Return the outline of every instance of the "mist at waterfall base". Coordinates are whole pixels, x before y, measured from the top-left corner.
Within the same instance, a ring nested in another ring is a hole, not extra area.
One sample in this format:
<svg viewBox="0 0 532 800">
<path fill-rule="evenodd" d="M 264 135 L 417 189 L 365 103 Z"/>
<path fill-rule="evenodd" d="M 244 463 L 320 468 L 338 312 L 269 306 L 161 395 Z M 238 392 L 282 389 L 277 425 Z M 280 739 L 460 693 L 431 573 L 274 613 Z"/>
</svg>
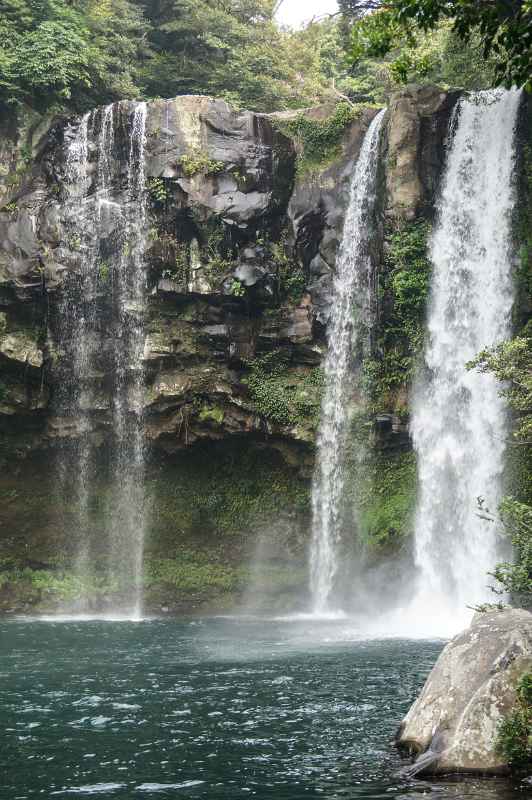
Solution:
<svg viewBox="0 0 532 800">
<path fill-rule="evenodd" d="M 400 776 L 403 763 L 392 743 L 398 723 L 420 689 L 443 644 L 435 642 L 362 640 L 340 621 L 332 623 L 229 619 L 157 620 L 136 623 L 12 621 L 0 621 L 2 690 L 3 760 L 0 800 L 29 800 L 35 797 L 95 796 L 104 800 L 156 797 L 182 797 L 233 800 L 250 796 L 263 800 L 299 800 L 322 797 L 350 800 L 410 800 L 430 794 L 445 800 L 510 800 L 517 790 L 503 781 L 438 780 L 437 785 Z"/>
<path fill-rule="evenodd" d="M 483 498 L 488 508 L 496 511 L 502 495 L 507 433 L 507 412 L 495 378 L 467 369 L 467 364 L 482 350 L 510 337 L 513 296 L 511 215 L 514 203 L 515 132 L 520 98 L 519 91 L 492 90 L 473 94 L 460 100 L 450 125 L 448 151 L 429 254 L 433 265 L 424 360 L 414 391 L 411 430 L 418 463 L 418 491 L 413 556 L 398 555 L 399 564 L 383 563 L 367 569 L 363 544 L 358 547 L 358 565 L 349 564 L 353 582 L 350 593 L 342 573 L 342 538 L 356 538 L 356 496 L 353 502 L 351 532 L 340 516 L 345 485 L 343 457 L 349 424 L 349 395 L 357 378 L 351 354 L 356 343 L 351 321 L 353 310 L 366 304 L 367 281 L 342 280 L 342 265 L 358 271 L 367 258 L 368 231 L 361 233 L 354 228 L 368 223 L 361 214 L 347 213 L 335 289 L 335 299 L 325 371 L 328 376 L 317 454 L 318 463 L 313 495 L 314 522 L 311 558 L 312 611 L 319 615 L 344 609 L 354 616 L 354 624 L 374 635 L 450 636 L 468 626 L 474 607 L 493 600 L 488 573 L 508 551 L 500 531 L 479 512 L 478 499 Z M 375 174 L 367 155 L 371 150 L 369 130 L 354 177 L 357 208 L 372 202 L 374 178 L 364 181 L 360 176 Z M 344 300 L 351 315 L 342 320 Z"/>
</svg>

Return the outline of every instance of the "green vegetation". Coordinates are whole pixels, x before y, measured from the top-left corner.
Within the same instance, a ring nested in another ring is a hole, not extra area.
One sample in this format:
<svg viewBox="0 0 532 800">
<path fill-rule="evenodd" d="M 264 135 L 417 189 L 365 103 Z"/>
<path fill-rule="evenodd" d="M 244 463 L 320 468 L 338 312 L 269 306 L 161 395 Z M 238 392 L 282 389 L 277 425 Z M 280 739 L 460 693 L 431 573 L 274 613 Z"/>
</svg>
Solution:
<svg viewBox="0 0 532 800">
<path fill-rule="evenodd" d="M 476 1 L 394 0 L 374 13 L 357 19 L 366 2 L 346 0 L 340 4 L 345 15 L 314 21 L 299 31 L 281 30 L 275 21 L 276 0 L 169 0 L 164 3 L 148 0 L 79 0 L 73 4 L 64 0 L 0 0 L 0 105 L 28 106 L 37 111 L 84 111 L 95 106 L 126 98 L 151 98 L 190 94 L 206 94 L 225 98 L 235 106 L 267 111 L 307 108 L 322 102 L 349 100 L 335 120 L 316 130 L 299 121 L 294 126 L 309 146 L 308 166 L 322 164 L 344 118 L 353 111 L 350 103 L 383 102 L 396 87 L 407 80 L 482 89 L 496 80 L 506 83 L 530 83 L 531 45 L 527 35 L 531 14 L 529 0 L 495 0 L 476 14 Z M 195 174 L 216 171 L 214 165 L 198 164 L 198 154 L 192 154 L 184 166 Z"/>
<path fill-rule="evenodd" d="M 348 126 L 361 112 L 346 102 L 340 102 L 330 116 L 325 119 L 314 119 L 304 114 L 297 115 L 294 119 L 278 121 L 277 124 L 280 130 L 294 139 L 298 148 L 298 170 L 302 173 L 318 169 L 331 162 L 338 156 L 340 144 Z"/>
<path fill-rule="evenodd" d="M 228 591 L 234 591 L 239 585 L 241 578 L 238 568 L 218 563 L 212 559 L 212 555 L 184 548 L 176 550 L 172 557 L 151 559 L 147 562 L 145 573 L 145 584 L 148 591 L 157 586 L 164 585 L 171 588 L 175 591 L 187 593 L 191 592 L 207 594 L 213 589 Z"/>
<path fill-rule="evenodd" d="M 501 383 L 500 394 L 505 397 L 514 414 L 515 423 L 511 445 L 521 450 L 520 466 L 523 476 L 519 482 L 515 481 L 515 487 L 523 486 L 521 495 L 505 498 L 496 513 L 491 513 L 481 504 L 481 514 L 493 524 L 498 524 L 505 530 L 513 545 L 514 562 L 498 564 L 493 573 L 498 585 L 493 590 L 498 593 L 509 593 L 514 603 L 532 608 L 532 503 L 531 490 L 532 460 L 532 330 L 529 322 L 520 335 L 491 350 L 482 351 L 467 367 L 493 374 Z"/>
<path fill-rule="evenodd" d="M 526 770 L 532 761 L 532 673 L 526 673 L 521 679 L 517 688 L 517 697 L 515 706 L 512 712 L 501 724 L 498 737 L 498 750 L 507 760 L 511 768 L 516 771 Z"/>
<path fill-rule="evenodd" d="M 521 201 L 518 207 L 518 217 L 516 234 L 520 245 L 518 253 L 519 257 L 519 263 L 516 277 L 518 301 L 516 310 L 526 317 L 526 310 L 530 296 L 532 296 L 532 134 L 530 134 L 528 143 L 523 144 L 522 155 L 521 184 Z M 532 127 L 532 110 L 529 110 L 527 121 L 530 131 Z"/>
<path fill-rule="evenodd" d="M 412 517 L 415 507 L 417 479 L 415 455 L 411 452 L 396 452 L 389 454 L 374 451 L 359 469 L 362 473 L 358 488 L 359 494 L 361 534 L 363 539 L 371 548 L 381 550 L 388 547 L 397 548 L 398 544 L 411 534 Z"/>
<path fill-rule="evenodd" d="M 198 417 L 201 422 L 208 422 L 212 423 L 217 426 L 219 426 L 223 423 L 224 417 L 224 411 L 222 408 L 214 406 L 203 406 L 199 413 Z"/>
<path fill-rule="evenodd" d="M 300 588 L 306 581 L 305 547 L 309 508 L 309 484 L 277 451 L 246 442 L 229 442 L 198 444 L 173 458 L 148 469 L 145 497 L 153 510 L 146 538 L 145 578 L 147 603 L 203 604 L 226 597 L 229 604 L 243 588 L 250 576 L 243 565 L 248 564 L 259 542 L 266 539 L 276 555 L 264 570 L 264 592 Z M 50 609 L 59 603 L 74 601 L 84 593 L 96 599 L 127 589 L 111 576 L 106 577 L 104 568 L 109 546 L 102 521 L 111 500 L 105 464 L 98 469 L 91 506 L 91 537 L 102 568 L 94 575 L 79 576 L 73 573 L 72 557 L 76 549 L 76 513 L 52 491 L 51 477 L 36 463 L 34 474 L 26 472 L 24 481 L 3 473 L 0 489 L 0 521 L 4 534 L 0 542 L 0 609 L 22 607 L 25 603 Z M 201 408 L 214 426 L 220 420 L 222 409 L 207 403 Z"/>
<path fill-rule="evenodd" d="M 302 368 L 291 368 L 283 354 L 277 350 L 249 362 L 249 374 L 242 380 L 248 385 L 252 401 L 256 411 L 267 419 L 279 425 L 296 426 L 316 430 L 318 426 L 323 382 L 323 374 L 320 368 L 309 370 Z"/>
<path fill-rule="evenodd" d="M 101 282 L 106 283 L 109 281 L 110 273 L 110 265 L 106 262 L 101 262 L 98 268 L 98 272 L 99 278 Z"/>
<path fill-rule="evenodd" d="M 156 204 L 164 205 L 169 198 L 169 194 L 166 181 L 162 178 L 158 177 L 150 177 L 148 180 L 148 190 L 151 200 Z"/>
<path fill-rule="evenodd" d="M 208 154 L 196 148 L 181 157 L 179 162 L 184 175 L 189 178 L 199 174 L 204 175 L 210 175 L 215 174 L 223 170 L 224 166 L 223 162 L 210 159 Z"/>
<path fill-rule="evenodd" d="M 379 278 L 379 297 L 381 302 L 392 303 L 392 310 L 381 330 L 376 345 L 378 356 L 366 359 L 363 365 L 363 375 L 365 388 L 374 411 L 384 410 L 395 404 L 397 391 L 410 383 L 418 355 L 423 347 L 425 312 L 429 288 L 431 265 L 427 251 L 431 227 L 426 221 L 403 222 L 400 227 L 389 232 L 385 240 L 384 268 Z M 402 410 L 400 406 L 395 409 L 399 414 Z"/>
<path fill-rule="evenodd" d="M 246 288 L 244 284 L 240 280 L 236 278 L 232 280 L 230 288 L 230 294 L 235 297 L 244 297 L 246 293 Z"/>
<path fill-rule="evenodd" d="M 476 36 L 484 59 L 492 58 L 494 76 L 497 82 L 508 87 L 525 85 L 532 90 L 532 42 L 529 35 L 532 25 L 532 7 L 529 0 L 495 0 L 481 5 L 475 0 L 393 0 L 382 5 L 370 3 L 370 8 L 377 9 L 354 22 L 352 33 L 351 54 L 354 61 L 368 56 L 382 58 L 391 53 L 395 56 L 391 70 L 400 81 L 408 80 L 411 70 L 418 68 L 422 75 L 430 70 L 426 61 L 417 62 L 414 56 L 418 35 L 430 33 L 438 28 L 441 23 L 450 20 L 453 33 L 467 46 Z M 348 3 L 351 10 L 369 5 L 361 0 L 357 3 Z"/>
<path fill-rule="evenodd" d="M 118 590 L 118 582 L 102 576 L 88 575 L 78 575 L 63 569 L 56 570 L 24 568 L 7 569 L 0 572 L 0 591 L 4 588 L 8 588 L 13 596 L 21 595 L 25 602 L 53 603 L 74 601 L 83 596 L 90 596 L 95 598 Z"/>
<path fill-rule="evenodd" d="M 72 4 L 58 0 L 43 0 L 39 3 L 28 0 L 0 0 L 0 103 L 25 103 L 38 110 L 67 107 L 85 109 L 103 102 L 136 95 L 135 77 L 137 61 L 145 49 L 146 26 L 140 7 L 127 0 L 84 0 L 80 3 Z"/>
</svg>

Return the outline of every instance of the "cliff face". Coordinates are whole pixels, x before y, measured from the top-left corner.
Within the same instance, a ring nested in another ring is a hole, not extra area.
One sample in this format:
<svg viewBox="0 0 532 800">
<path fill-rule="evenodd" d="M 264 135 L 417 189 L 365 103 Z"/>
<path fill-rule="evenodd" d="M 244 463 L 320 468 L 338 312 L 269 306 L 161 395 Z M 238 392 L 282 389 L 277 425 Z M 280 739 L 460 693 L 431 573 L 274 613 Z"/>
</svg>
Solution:
<svg viewBox="0 0 532 800">
<path fill-rule="evenodd" d="M 208 565 L 198 580 L 210 598 L 243 588 L 242 564 L 260 544 L 278 571 L 294 569 L 282 579 L 287 592 L 304 582 L 302 567 L 308 533 L 308 491 L 320 402 L 320 364 L 324 351 L 331 283 L 353 167 L 374 109 L 362 109 L 348 124 L 332 159 L 305 169 L 301 141 L 291 139 L 285 117 L 233 111 L 223 102 L 201 96 L 148 103 L 146 138 L 148 296 L 143 324 L 145 329 L 143 406 L 150 461 L 152 500 L 157 510 L 148 546 L 154 565 L 165 555 Z M 110 259 L 99 257 L 93 293 L 84 302 L 97 321 L 99 356 L 85 383 L 82 419 L 61 413 L 61 387 L 72 378 L 72 350 L 65 319 L 65 299 L 81 279 L 87 256 L 87 209 L 97 201 L 97 170 L 94 147 L 89 144 L 87 183 L 81 194 L 69 181 L 68 153 L 76 123 L 62 119 L 46 123 L 35 121 L 4 132 L 0 148 L 0 427 L 3 461 L 2 490 L 4 497 L 1 557 L 10 568 L 55 569 L 69 559 L 68 504 L 56 497 L 56 455 L 88 432 L 99 455 L 94 477 L 105 494 L 106 444 L 112 435 L 110 342 L 115 334 L 106 315 L 113 301 L 112 256 L 120 237 L 120 219 L 109 214 L 105 236 Z M 399 244 L 410 243 L 415 258 L 423 257 L 444 157 L 445 141 L 457 93 L 413 87 L 392 99 L 382 146 L 379 212 L 375 240 L 375 316 L 372 363 L 366 366 L 374 379 L 367 413 L 377 454 L 367 469 L 374 481 L 384 480 L 391 498 L 411 491 L 412 467 L 407 434 L 408 394 L 416 346 L 398 327 L 395 278 L 410 265 Z M 132 105 L 124 101 L 113 111 L 113 195 L 127 204 L 124 168 Z M 93 141 L 103 134 L 104 110 L 91 114 Z M 391 523 L 375 518 L 368 500 L 368 536 Z M 168 601 L 153 568 L 154 604 Z M 190 590 L 186 606 L 206 599 L 197 587 Z M 4 603 L 9 607 L 19 602 L 9 593 Z M 213 540 L 222 550 L 213 556 Z"/>
</svg>

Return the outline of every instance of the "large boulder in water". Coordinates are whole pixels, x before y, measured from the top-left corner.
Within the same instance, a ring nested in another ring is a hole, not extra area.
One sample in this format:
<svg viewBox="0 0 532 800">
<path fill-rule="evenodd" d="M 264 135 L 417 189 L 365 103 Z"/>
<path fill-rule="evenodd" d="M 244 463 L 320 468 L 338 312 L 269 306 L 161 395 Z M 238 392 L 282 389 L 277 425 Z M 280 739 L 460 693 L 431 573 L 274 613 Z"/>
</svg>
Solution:
<svg viewBox="0 0 532 800">
<path fill-rule="evenodd" d="M 400 747 L 421 755 L 410 772 L 417 773 L 499 773 L 507 770 L 507 763 L 496 747 L 500 723 L 512 710 L 516 700 L 516 687 L 523 674 L 532 668 L 532 614 L 522 609 L 506 609 L 476 614 L 469 629 L 458 635 L 446 646 L 429 676 L 421 694 L 409 711 L 401 725 L 397 741 Z"/>
</svg>

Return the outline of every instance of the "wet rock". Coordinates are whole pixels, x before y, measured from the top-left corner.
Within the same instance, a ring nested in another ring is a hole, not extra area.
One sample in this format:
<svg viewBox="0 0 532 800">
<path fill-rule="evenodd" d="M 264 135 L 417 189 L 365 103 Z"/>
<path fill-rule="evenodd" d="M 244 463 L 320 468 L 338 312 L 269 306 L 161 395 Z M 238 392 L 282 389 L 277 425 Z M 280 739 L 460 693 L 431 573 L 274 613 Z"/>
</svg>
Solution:
<svg viewBox="0 0 532 800">
<path fill-rule="evenodd" d="M 409 711 L 401 725 L 397 741 L 399 746 L 413 752 L 423 754 L 432 749 L 434 755 L 420 771 L 424 773 L 499 773 L 507 770 L 507 763 L 496 747 L 499 724 L 512 711 L 516 698 L 516 687 L 523 674 L 532 668 L 532 613 L 521 609 L 476 613 L 470 628 L 453 639 L 445 648 L 428 678 L 421 694 Z M 437 746 L 431 747 L 436 736 Z"/>
<path fill-rule="evenodd" d="M 430 213 L 433 208 L 436 191 L 445 158 L 445 142 L 448 134 L 450 118 L 460 92 L 446 92 L 434 86 L 409 86 L 392 97 L 388 111 L 386 176 L 387 202 L 386 213 L 390 218 L 412 220 L 421 212 Z"/>
</svg>

